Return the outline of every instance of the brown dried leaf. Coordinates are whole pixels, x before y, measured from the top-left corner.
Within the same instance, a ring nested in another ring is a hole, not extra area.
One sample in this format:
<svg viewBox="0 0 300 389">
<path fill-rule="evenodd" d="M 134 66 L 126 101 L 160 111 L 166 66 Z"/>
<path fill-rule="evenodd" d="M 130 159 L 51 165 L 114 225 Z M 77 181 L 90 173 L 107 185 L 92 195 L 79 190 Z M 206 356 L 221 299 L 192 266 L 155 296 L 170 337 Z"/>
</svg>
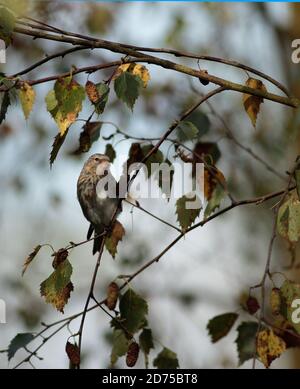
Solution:
<svg viewBox="0 0 300 389">
<path fill-rule="evenodd" d="M 249 296 L 246 302 L 246 307 L 248 312 L 252 315 L 256 313 L 260 308 L 260 306 L 256 298 L 251 296 Z"/>
<path fill-rule="evenodd" d="M 137 361 L 139 354 L 139 349 L 140 351 L 139 345 L 135 342 L 133 342 L 129 345 L 126 357 L 126 363 L 128 367 L 134 367 Z"/>
<path fill-rule="evenodd" d="M 80 134 L 79 142 L 79 146 L 78 148 L 74 153 L 74 154 L 78 154 L 89 151 L 93 143 L 99 139 L 101 127 L 102 127 L 102 122 L 88 122 L 83 126 L 83 130 Z"/>
<path fill-rule="evenodd" d="M 216 187 L 218 183 L 222 183 L 224 185 L 227 183 L 223 174 L 220 170 L 213 166 L 210 166 L 209 169 L 205 166 L 204 173 L 204 192 L 205 198 L 209 201 L 211 198 Z"/>
<path fill-rule="evenodd" d="M 53 268 L 56 269 L 57 269 L 58 266 L 67 259 L 68 255 L 68 250 L 62 248 L 53 254 L 51 255 L 55 257 L 54 258 L 52 264 Z"/>
<path fill-rule="evenodd" d="M 243 101 L 244 107 L 254 127 L 256 126 L 256 122 L 257 118 L 260 108 L 260 104 L 264 102 L 262 97 L 255 96 L 248 94 L 243 94 Z M 247 86 L 251 88 L 259 90 L 263 92 L 267 92 L 267 90 L 263 82 L 257 79 L 252 78 L 248 78 L 246 85 Z"/>
<path fill-rule="evenodd" d="M 89 81 L 88 80 L 85 86 L 85 90 L 88 97 L 90 101 L 94 104 L 99 100 L 99 94 L 96 86 L 93 82 Z"/>
<path fill-rule="evenodd" d="M 118 285 L 114 282 L 113 282 L 109 284 L 107 291 L 107 295 L 106 302 L 105 302 L 107 306 L 110 310 L 114 310 L 115 309 L 119 294 L 119 289 Z"/>
<path fill-rule="evenodd" d="M 116 220 L 116 221 L 109 236 L 105 238 L 105 245 L 107 249 L 114 259 L 117 252 L 117 246 L 118 244 L 122 239 L 125 234 L 125 230 L 123 226 L 120 222 Z"/>
<path fill-rule="evenodd" d="M 79 348 L 75 343 L 75 345 L 69 342 L 66 343 L 66 347 L 65 349 L 67 354 L 70 361 L 73 366 L 79 366 L 80 364 L 80 352 Z"/>
<path fill-rule="evenodd" d="M 29 255 L 26 259 L 23 265 L 22 276 L 23 276 L 26 271 L 28 267 L 36 256 L 40 250 L 42 246 L 41 245 L 37 245 L 34 249 Z"/>
<path fill-rule="evenodd" d="M 129 168 L 132 164 L 141 162 L 144 156 L 142 148 L 140 143 L 132 143 L 129 152 L 129 156 L 127 162 L 127 168 Z"/>
</svg>

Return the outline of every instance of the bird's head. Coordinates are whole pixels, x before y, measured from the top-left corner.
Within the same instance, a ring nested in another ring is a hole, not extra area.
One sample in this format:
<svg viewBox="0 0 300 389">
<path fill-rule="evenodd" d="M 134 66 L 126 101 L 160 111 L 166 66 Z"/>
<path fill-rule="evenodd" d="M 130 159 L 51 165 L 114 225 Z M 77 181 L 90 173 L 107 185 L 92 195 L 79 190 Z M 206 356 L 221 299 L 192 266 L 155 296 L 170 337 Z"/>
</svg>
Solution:
<svg viewBox="0 0 300 389">
<path fill-rule="evenodd" d="M 90 156 L 88 160 L 85 162 L 84 169 L 87 172 L 92 174 L 96 174 L 97 176 L 101 176 L 106 175 L 109 170 L 110 164 L 110 160 L 108 156 L 101 154 L 95 154 L 91 156 Z"/>
</svg>

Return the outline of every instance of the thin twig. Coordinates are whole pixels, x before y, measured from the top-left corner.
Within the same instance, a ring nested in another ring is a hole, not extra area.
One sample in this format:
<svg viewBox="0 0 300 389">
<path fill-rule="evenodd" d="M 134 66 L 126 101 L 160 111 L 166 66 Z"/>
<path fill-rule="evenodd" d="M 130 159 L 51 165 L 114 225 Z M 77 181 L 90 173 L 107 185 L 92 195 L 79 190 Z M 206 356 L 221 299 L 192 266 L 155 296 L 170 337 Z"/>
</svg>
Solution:
<svg viewBox="0 0 300 389">
<path fill-rule="evenodd" d="M 140 210 L 149 215 L 155 219 L 168 226 L 174 229 L 179 232 L 181 232 L 181 230 L 177 227 L 167 221 L 162 219 L 156 215 L 155 215 L 151 212 L 142 207 L 139 203 L 136 204 L 126 199 L 124 201 L 131 205 L 132 206 Z"/>
<path fill-rule="evenodd" d="M 30 72 L 40 66 L 48 62 L 53 59 L 60 57 L 62 57 L 62 58 L 68 54 L 76 52 L 81 50 L 85 50 L 89 48 L 83 46 L 79 46 L 77 47 L 55 53 L 51 55 L 47 55 L 45 58 L 33 64 L 27 68 L 12 75 L 7 78 L 15 78 L 21 76 Z"/>
<path fill-rule="evenodd" d="M 80 355 L 81 354 L 82 340 L 84 324 L 90 301 L 90 300 L 93 296 L 94 292 L 94 288 L 97 276 L 98 271 L 100 266 L 102 254 L 103 252 L 105 240 L 105 234 L 102 239 L 100 248 L 92 279 L 88 296 L 86 300 L 85 306 L 83 312 L 80 325 L 79 330 L 77 334 L 75 334 L 79 336 L 79 340 L 78 345 Z"/>
</svg>

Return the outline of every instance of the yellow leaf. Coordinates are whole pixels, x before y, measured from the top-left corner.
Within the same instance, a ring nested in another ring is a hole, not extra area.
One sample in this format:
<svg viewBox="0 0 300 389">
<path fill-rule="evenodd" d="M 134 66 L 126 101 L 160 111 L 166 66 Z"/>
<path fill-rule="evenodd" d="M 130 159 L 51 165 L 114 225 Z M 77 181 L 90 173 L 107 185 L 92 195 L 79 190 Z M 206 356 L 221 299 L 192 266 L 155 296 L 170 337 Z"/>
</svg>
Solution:
<svg viewBox="0 0 300 389">
<path fill-rule="evenodd" d="M 74 123 L 77 117 L 77 112 L 70 112 L 65 115 L 64 116 L 60 110 L 56 112 L 55 119 L 55 120 L 57 124 L 60 131 L 60 136 L 63 136 L 72 123 Z"/>
<path fill-rule="evenodd" d="M 119 66 L 113 79 L 117 78 L 122 72 L 126 72 L 126 71 L 132 74 L 140 77 L 143 83 L 144 88 L 146 88 L 149 80 L 150 80 L 150 75 L 148 70 L 144 65 L 133 63 L 128 63 Z"/>
<path fill-rule="evenodd" d="M 257 115 L 258 115 L 260 108 L 260 104 L 264 102 L 262 97 L 255 96 L 248 94 L 243 94 L 243 101 L 244 107 L 254 127 L 256 126 Z M 252 78 L 248 78 L 246 85 L 247 86 L 254 89 L 261 90 L 259 91 L 267 92 L 267 90 L 263 82 L 257 79 Z"/>
<path fill-rule="evenodd" d="M 32 110 L 35 100 L 36 94 L 32 86 L 26 83 L 23 83 L 21 87 L 19 92 L 19 96 L 25 118 L 28 119 L 29 115 Z"/>
<path fill-rule="evenodd" d="M 118 244 L 122 239 L 125 234 L 125 230 L 122 224 L 118 221 L 116 221 L 113 227 L 112 231 L 105 241 L 105 245 L 107 249 L 112 256 L 114 258 L 117 252 L 117 246 Z"/>
<path fill-rule="evenodd" d="M 286 349 L 286 344 L 283 339 L 274 334 L 273 329 L 264 329 L 258 333 L 257 338 L 257 353 L 261 361 L 267 369 L 274 359 L 278 358 Z"/>
</svg>

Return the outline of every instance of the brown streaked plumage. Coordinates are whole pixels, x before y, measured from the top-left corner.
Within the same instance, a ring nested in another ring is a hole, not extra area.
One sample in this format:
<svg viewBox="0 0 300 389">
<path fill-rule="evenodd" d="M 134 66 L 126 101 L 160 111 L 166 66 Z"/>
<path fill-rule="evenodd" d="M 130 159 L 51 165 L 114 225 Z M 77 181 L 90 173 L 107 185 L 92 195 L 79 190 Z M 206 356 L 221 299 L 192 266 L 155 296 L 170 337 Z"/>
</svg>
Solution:
<svg viewBox="0 0 300 389">
<path fill-rule="evenodd" d="M 89 228 L 87 236 L 89 240 L 94 230 L 94 235 L 99 235 L 108 227 L 115 212 L 118 206 L 118 198 L 109 196 L 109 192 L 106 191 L 106 188 L 101 186 L 100 180 L 105 177 L 105 180 L 109 182 L 109 185 L 115 186 L 117 184 L 109 169 L 110 160 L 106 155 L 100 154 L 94 154 L 86 160 L 77 182 L 77 196 L 84 215 L 91 224 Z M 102 238 L 100 237 L 94 240 L 93 255 L 100 249 Z"/>
</svg>

